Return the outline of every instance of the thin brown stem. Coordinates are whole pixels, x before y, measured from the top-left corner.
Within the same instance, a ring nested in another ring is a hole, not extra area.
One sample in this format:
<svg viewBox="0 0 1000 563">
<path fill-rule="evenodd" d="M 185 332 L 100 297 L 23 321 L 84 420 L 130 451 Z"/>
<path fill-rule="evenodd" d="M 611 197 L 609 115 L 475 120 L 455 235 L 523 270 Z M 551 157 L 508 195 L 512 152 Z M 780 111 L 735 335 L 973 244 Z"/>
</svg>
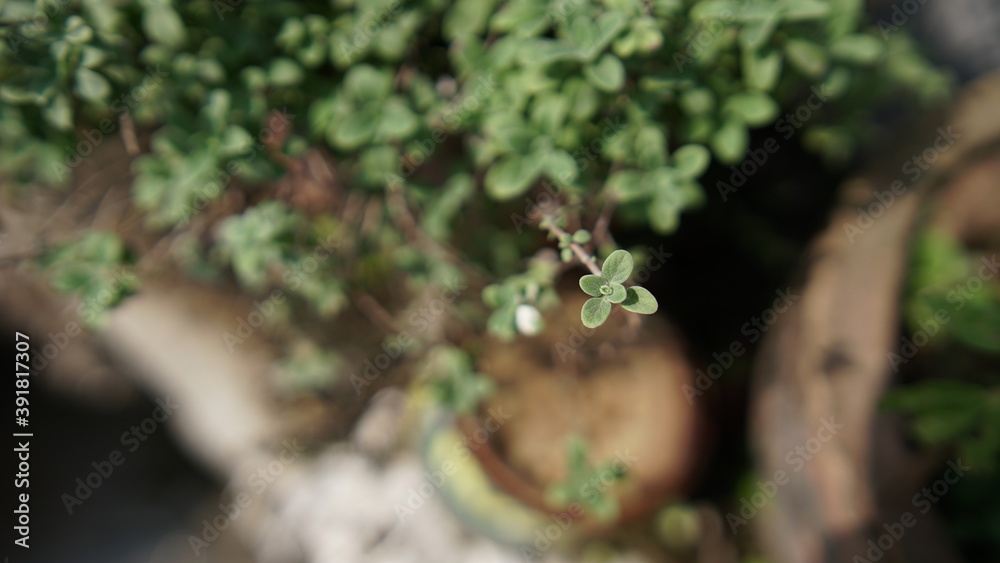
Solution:
<svg viewBox="0 0 1000 563">
<path fill-rule="evenodd" d="M 580 244 L 571 241 L 569 247 L 583 264 L 595 275 L 602 276 L 602 271 L 596 266 L 596 258 L 585 250 Z M 571 237 L 567 232 L 555 224 L 554 218 L 548 216 L 542 223 L 546 229 L 558 238 Z"/>
<path fill-rule="evenodd" d="M 121 116 L 120 121 L 121 125 L 120 132 L 125 148 L 130 156 L 138 156 L 141 152 L 134 122 L 130 114 L 127 113 Z"/>
<path fill-rule="evenodd" d="M 372 296 L 365 292 L 359 292 L 355 301 L 356 305 L 367 318 L 388 334 L 397 334 L 401 332 L 401 328 L 395 321 L 391 314 Z"/>
<path fill-rule="evenodd" d="M 390 212 L 390 216 L 399 229 L 416 244 L 420 245 L 429 252 L 440 255 L 460 267 L 478 281 L 485 284 L 488 276 L 477 268 L 461 258 L 458 252 L 449 245 L 435 240 L 426 234 L 410 211 L 404 196 L 399 190 L 389 189 L 387 193 L 387 204 Z"/>
</svg>

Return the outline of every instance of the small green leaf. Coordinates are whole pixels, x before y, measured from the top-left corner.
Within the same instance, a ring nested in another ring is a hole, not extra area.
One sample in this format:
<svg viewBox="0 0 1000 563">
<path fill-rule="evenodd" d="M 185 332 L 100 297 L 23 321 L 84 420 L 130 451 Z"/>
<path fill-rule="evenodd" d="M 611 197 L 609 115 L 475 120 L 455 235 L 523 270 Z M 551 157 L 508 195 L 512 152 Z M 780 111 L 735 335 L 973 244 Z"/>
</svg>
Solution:
<svg viewBox="0 0 1000 563">
<path fill-rule="evenodd" d="M 349 115 L 339 123 L 333 124 L 331 139 L 336 147 L 347 150 L 355 149 L 364 145 L 371 139 L 375 132 L 376 123 L 369 114 L 361 112 L 356 112 Z"/>
<path fill-rule="evenodd" d="M 631 274 L 633 267 L 633 259 L 630 253 L 624 250 L 616 250 L 610 254 L 603 264 L 602 271 L 603 276 L 609 283 L 621 283 L 627 280 Z"/>
<path fill-rule="evenodd" d="M 785 21 L 794 21 L 820 18 L 826 16 L 830 11 L 830 4 L 820 0 L 797 0 L 794 2 L 788 2 L 783 5 L 782 10 L 782 16 Z"/>
<path fill-rule="evenodd" d="M 757 49 L 763 46 L 770 39 L 779 20 L 778 14 L 774 13 L 766 17 L 745 23 L 741 29 L 739 38 L 744 48 L 749 49 Z"/>
<path fill-rule="evenodd" d="M 869 64 L 875 61 L 885 53 L 885 44 L 875 37 L 864 34 L 854 34 L 838 38 L 830 47 L 830 53 L 835 58 L 859 64 Z"/>
<path fill-rule="evenodd" d="M 627 295 L 627 290 L 622 284 L 618 283 L 612 283 L 610 287 L 612 291 L 610 295 L 606 299 L 611 303 L 615 304 L 622 303 L 626 299 Z"/>
<path fill-rule="evenodd" d="M 724 0 L 706 0 L 708 1 L 695 2 L 690 10 L 689 16 L 692 20 L 697 21 L 712 19 L 728 19 L 733 17 L 734 2 L 728 2 Z"/>
<path fill-rule="evenodd" d="M 610 314 L 611 308 L 611 304 L 601 298 L 591 298 L 583 306 L 581 313 L 581 318 L 584 325 L 589 328 L 595 328 L 603 324 Z"/>
<path fill-rule="evenodd" d="M 821 75 L 826 71 L 828 62 L 823 48 L 816 44 L 808 41 L 796 39 L 790 39 L 785 46 L 785 52 L 790 63 L 791 63 L 806 75 L 816 77 Z"/>
<path fill-rule="evenodd" d="M 578 166 L 572 155 L 564 150 L 556 149 L 545 152 L 540 158 L 543 170 L 551 179 L 562 182 L 571 182 L 576 180 L 579 170 Z"/>
<path fill-rule="evenodd" d="M 573 254 L 572 250 L 568 248 L 561 249 L 560 257 L 563 262 L 569 262 L 573 259 Z"/>
<path fill-rule="evenodd" d="M 716 131 L 711 140 L 711 145 L 718 159 L 726 164 L 738 162 L 743 156 L 746 151 L 749 140 L 746 126 L 739 118 L 731 117 Z"/>
<path fill-rule="evenodd" d="M 657 300 L 647 289 L 637 286 L 627 288 L 627 298 L 621 303 L 622 307 L 631 312 L 642 314 L 650 314 L 655 313 L 658 308 Z"/>
<path fill-rule="evenodd" d="M 107 80 L 100 74 L 88 68 L 80 67 L 76 71 L 75 76 L 76 82 L 75 91 L 85 100 L 95 103 L 100 103 L 104 101 L 111 92 L 111 87 Z"/>
<path fill-rule="evenodd" d="M 357 100 L 367 102 L 384 99 L 392 92 L 392 76 L 387 72 L 377 69 L 369 64 L 362 64 L 354 67 L 345 75 L 343 88 Z"/>
<path fill-rule="evenodd" d="M 277 86 L 292 86 L 301 82 L 304 76 L 304 72 L 297 62 L 292 59 L 285 57 L 275 59 L 270 65 L 268 82 L 272 85 Z"/>
<path fill-rule="evenodd" d="M 783 60 L 782 55 L 779 51 L 773 50 L 766 53 L 760 53 L 750 50 L 743 50 L 742 59 L 744 81 L 749 87 L 764 91 L 769 91 L 773 89 L 780 74 Z"/>
<path fill-rule="evenodd" d="M 625 70 L 620 59 L 612 54 L 605 54 L 595 63 L 588 65 L 584 68 L 584 74 L 591 84 L 600 89 L 609 92 L 616 92 L 621 89 L 624 82 Z"/>
<path fill-rule="evenodd" d="M 757 91 L 749 91 L 734 95 L 727 100 L 725 108 L 737 114 L 747 124 L 751 126 L 763 125 L 772 121 L 778 114 L 780 109 L 777 103 L 766 93 Z"/>
<path fill-rule="evenodd" d="M 545 65 L 562 60 L 578 60 L 584 57 L 579 47 L 566 41 L 543 39 L 525 40 L 521 45 L 518 55 L 518 61 L 527 66 Z"/>
<path fill-rule="evenodd" d="M 820 91 L 830 98 L 837 98 L 844 94 L 855 76 L 855 73 L 842 66 L 838 66 L 831 69 L 819 87 Z"/>
<path fill-rule="evenodd" d="M 963 436 L 975 430 L 981 414 L 981 409 L 969 404 L 964 408 L 952 410 L 935 411 L 918 415 L 913 422 L 913 431 L 921 442 L 933 445 L 959 439 Z"/>
<path fill-rule="evenodd" d="M 43 111 L 43 115 L 46 121 L 55 128 L 62 130 L 70 130 L 73 125 L 73 116 L 71 107 L 68 98 L 65 94 L 57 93 L 50 101 L 48 105 Z"/>
<path fill-rule="evenodd" d="M 516 307 L 512 304 L 507 304 L 496 309 L 490 316 L 487 322 L 487 329 L 489 332 L 503 341 L 508 341 L 513 340 L 516 335 L 515 318 L 516 312 Z"/>
<path fill-rule="evenodd" d="M 569 97 L 561 93 L 545 92 L 537 95 L 532 105 L 530 121 L 547 135 L 558 135 L 569 111 Z"/>
<path fill-rule="evenodd" d="M 541 160 L 534 154 L 523 156 L 516 154 L 508 154 L 500 159 L 490 167 L 485 178 L 485 185 L 487 193 L 494 198 L 499 200 L 508 199 L 518 196 L 530 188 L 531 184 L 536 180 L 541 167 Z"/>
<path fill-rule="evenodd" d="M 683 111 L 689 115 L 703 115 L 709 113 L 715 106 L 715 98 L 713 92 L 707 88 L 698 88 L 687 90 L 680 95 L 679 103 Z"/>
<path fill-rule="evenodd" d="M 283 25 L 275 39 L 275 43 L 287 51 L 297 50 L 301 45 L 306 36 L 307 30 L 302 20 L 297 18 L 290 18 L 285 20 Z"/>
<path fill-rule="evenodd" d="M 156 3 L 151 5 L 143 12 L 142 21 L 142 27 L 147 36 L 157 42 L 172 47 L 180 47 L 184 41 L 186 35 L 184 23 L 173 7 L 165 3 Z"/>
<path fill-rule="evenodd" d="M 391 141 L 405 138 L 413 134 L 419 126 L 418 118 L 407 105 L 399 100 L 390 100 L 382 106 L 378 130 L 378 139 Z"/>
<path fill-rule="evenodd" d="M 710 160 L 710 153 L 705 147 L 697 144 L 691 144 L 680 147 L 673 153 L 674 167 L 678 174 L 684 178 L 694 178 L 700 176 L 704 171 L 708 165 Z"/>
<path fill-rule="evenodd" d="M 499 284 L 491 284 L 484 288 L 481 294 L 483 302 L 490 307 L 495 308 L 499 307 L 505 302 L 504 288 Z"/>
<path fill-rule="evenodd" d="M 591 240 L 591 234 L 587 231 L 582 229 L 577 231 L 571 236 L 574 243 L 581 244 L 585 244 Z"/>
<path fill-rule="evenodd" d="M 679 221 L 679 214 L 683 210 L 684 202 L 681 198 L 682 195 L 678 189 L 672 190 L 660 190 L 657 192 L 647 208 L 647 216 L 650 224 L 656 232 L 663 234 L 671 233 L 677 228 Z"/>
<path fill-rule="evenodd" d="M 637 170 L 621 170 L 612 174 L 607 181 L 606 185 L 608 190 L 616 196 L 620 202 L 631 201 L 648 195 L 650 188 L 643 180 L 644 174 Z"/>
<path fill-rule="evenodd" d="M 70 43 L 80 45 L 90 42 L 93 36 L 93 31 L 91 27 L 87 25 L 81 17 L 74 15 L 67 18 L 66 23 L 66 31 L 64 38 Z"/>
<path fill-rule="evenodd" d="M 591 18 L 583 14 L 579 14 L 573 20 L 568 31 L 569 38 L 583 51 L 589 53 L 593 47 L 596 39 L 597 31 L 597 25 Z"/>
</svg>

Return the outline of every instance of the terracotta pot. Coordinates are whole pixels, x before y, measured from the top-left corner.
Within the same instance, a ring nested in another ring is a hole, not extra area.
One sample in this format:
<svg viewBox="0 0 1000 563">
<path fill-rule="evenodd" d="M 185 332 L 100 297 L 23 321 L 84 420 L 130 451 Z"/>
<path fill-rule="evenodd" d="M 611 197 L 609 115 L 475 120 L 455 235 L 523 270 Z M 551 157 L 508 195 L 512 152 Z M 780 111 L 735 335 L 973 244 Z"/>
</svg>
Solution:
<svg viewBox="0 0 1000 563">
<path fill-rule="evenodd" d="M 659 316 L 639 316 L 617 309 L 603 326 L 590 331 L 581 324 L 579 312 L 586 296 L 570 294 L 564 298 L 563 306 L 546 318 L 547 329 L 540 336 L 507 343 L 489 341 L 481 354 L 478 369 L 496 379 L 497 391 L 483 404 L 477 416 L 458 419 L 458 426 L 483 470 L 495 486 L 529 506 L 546 513 L 566 513 L 567 507 L 547 503 L 545 489 L 567 478 L 567 440 L 574 435 L 586 439 L 590 466 L 601 468 L 611 463 L 626 467 L 626 478 L 609 486 L 610 478 L 590 482 L 592 489 L 580 491 L 586 500 L 589 494 L 604 487 L 619 501 L 619 517 L 610 521 L 599 521 L 584 501 L 578 529 L 595 533 L 647 515 L 672 498 L 682 497 L 695 482 L 707 444 L 698 398 L 685 396 L 685 386 L 694 386 L 694 374 L 675 332 Z"/>
</svg>

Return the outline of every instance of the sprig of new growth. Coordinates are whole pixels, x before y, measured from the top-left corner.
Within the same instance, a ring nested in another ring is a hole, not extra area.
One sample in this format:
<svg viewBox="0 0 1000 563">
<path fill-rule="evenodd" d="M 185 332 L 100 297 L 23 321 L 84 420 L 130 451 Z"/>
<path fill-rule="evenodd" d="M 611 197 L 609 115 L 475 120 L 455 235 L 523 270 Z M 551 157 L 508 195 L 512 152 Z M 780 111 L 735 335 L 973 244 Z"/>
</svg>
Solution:
<svg viewBox="0 0 1000 563">
<path fill-rule="evenodd" d="M 545 218 L 540 226 L 550 231 L 560 242 L 564 253 L 569 249 L 593 274 L 584 275 L 579 281 L 581 289 L 592 297 L 584 303 L 581 313 L 582 323 L 589 328 L 595 328 L 603 324 L 610 315 L 613 303 L 619 305 L 628 311 L 641 314 L 651 314 L 656 312 L 658 304 L 654 296 L 647 290 L 639 286 L 624 287 L 624 282 L 628 280 L 633 270 L 634 262 L 632 255 L 627 250 L 616 250 L 609 255 L 599 270 L 596 264 L 596 258 L 587 252 L 578 241 L 581 231 L 571 235 L 557 225 L 552 218 Z"/>
<path fill-rule="evenodd" d="M 600 275 L 594 274 L 584 275 L 579 281 L 582 291 L 593 297 L 584 303 L 581 313 L 583 324 L 589 328 L 595 328 L 603 324 L 610 314 L 613 304 L 617 304 L 628 311 L 641 314 L 651 314 L 656 312 L 658 304 L 654 296 L 647 290 L 639 286 L 624 287 L 623 283 L 630 277 L 633 267 L 633 258 L 629 252 L 624 250 L 616 250 L 609 255 L 603 265 Z"/>
</svg>

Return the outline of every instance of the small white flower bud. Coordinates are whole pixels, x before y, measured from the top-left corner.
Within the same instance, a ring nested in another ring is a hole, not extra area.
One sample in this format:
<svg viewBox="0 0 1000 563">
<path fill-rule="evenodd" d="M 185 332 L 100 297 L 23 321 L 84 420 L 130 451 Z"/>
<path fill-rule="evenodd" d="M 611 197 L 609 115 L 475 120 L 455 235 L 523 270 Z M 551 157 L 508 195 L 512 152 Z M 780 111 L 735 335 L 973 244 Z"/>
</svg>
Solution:
<svg viewBox="0 0 1000 563">
<path fill-rule="evenodd" d="M 543 326 L 542 316 L 536 307 L 526 304 L 520 304 L 515 311 L 515 323 L 518 331 L 527 336 L 533 336 L 539 333 Z"/>
</svg>

